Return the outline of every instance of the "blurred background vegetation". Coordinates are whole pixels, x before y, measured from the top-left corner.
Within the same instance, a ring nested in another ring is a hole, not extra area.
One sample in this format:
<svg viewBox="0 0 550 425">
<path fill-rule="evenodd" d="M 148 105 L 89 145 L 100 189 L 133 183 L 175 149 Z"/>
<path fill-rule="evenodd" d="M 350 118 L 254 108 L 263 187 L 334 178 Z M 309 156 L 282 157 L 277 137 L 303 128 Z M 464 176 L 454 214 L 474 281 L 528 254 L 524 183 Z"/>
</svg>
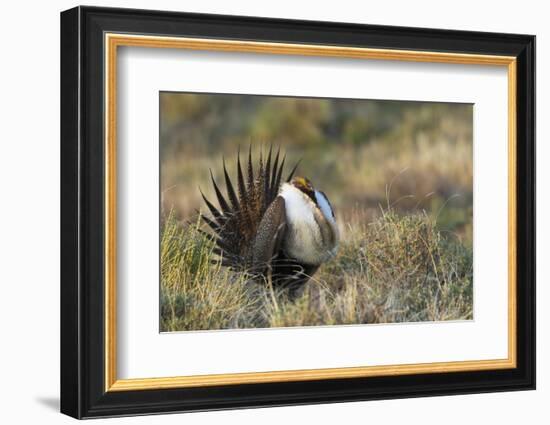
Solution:
<svg viewBox="0 0 550 425">
<path fill-rule="evenodd" d="M 341 224 L 361 216 L 361 221 L 370 222 L 380 217 L 383 208 L 389 207 L 401 214 L 424 212 L 436 222 L 438 231 L 452 233 L 466 246 L 472 247 L 472 206 L 473 174 L 472 133 L 473 105 L 463 104 L 395 101 L 274 97 L 270 96 L 202 94 L 161 92 L 160 97 L 161 208 L 165 215 L 172 209 L 178 221 L 190 219 L 204 207 L 198 188 L 202 189 L 207 197 L 215 199 L 207 171 L 210 167 L 218 181 L 223 182 L 222 159 L 224 155 L 231 176 L 235 176 L 235 163 L 238 147 L 243 159 L 250 143 L 256 158 L 260 149 L 268 150 L 270 144 L 281 147 L 287 154 L 288 166 L 302 158 L 297 174 L 308 177 L 315 187 L 326 192 Z"/>
<path fill-rule="evenodd" d="M 367 100 L 296 98 L 264 96 L 164 93 L 160 95 L 161 163 L 161 331 L 240 328 L 301 326 L 473 319 L 472 255 L 472 117 L 472 105 L 439 103 Z M 223 188 L 222 158 L 226 159 L 229 173 L 236 182 L 236 158 L 239 147 L 243 161 L 251 144 L 256 162 L 261 149 L 266 152 L 271 143 L 287 153 L 287 171 L 301 158 L 297 174 L 308 177 L 314 186 L 327 194 L 335 210 L 341 241 L 337 256 L 321 267 L 308 284 L 303 295 L 294 302 L 281 298 L 262 285 L 251 285 L 246 273 L 234 273 L 213 262 L 212 247 L 198 231 L 197 210 L 206 211 L 198 187 L 211 199 L 215 199 L 209 169 Z"/>
</svg>

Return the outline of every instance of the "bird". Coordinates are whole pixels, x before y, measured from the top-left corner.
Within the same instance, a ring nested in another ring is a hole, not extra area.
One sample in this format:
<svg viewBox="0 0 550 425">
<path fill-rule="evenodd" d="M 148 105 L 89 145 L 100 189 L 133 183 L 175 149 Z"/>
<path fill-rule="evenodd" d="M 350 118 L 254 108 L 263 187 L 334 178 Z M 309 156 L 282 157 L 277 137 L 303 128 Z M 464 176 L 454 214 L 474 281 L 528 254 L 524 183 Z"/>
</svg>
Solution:
<svg viewBox="0 0 550 425">
<path fill-rule="evenodd" d="M 282 180 L 286 156 L 281 154 L 280 146 L 275 155 L 271 145 L 264 164 L 261 150 L 255 173 L 252 158 L 252 149 L 250 145 L 248 152 L 248 162 L 245 176 L 241 167 L 240 152 L 237 153 L 237 184 L 235 188 L 227 170 L 224 157 L 222 162 L 226 191 L 224 195 L 210 169 L 210 178 L 219 206 L 215 206 L 199 189 L 210 215 L 198 213 L 210 230 L 201 232 L 214 242 L 213 252 L 216 256 L 214 261 L 235 271 L 248 272 L 253 281 L 271 285 L 294 299 L 302 293 L 305 285 L 321 265 L 336 256 L 339 244 L 339 234 L 334 211 L 325 193 L 315 189 L 308 178 L 294 176 L 300 161 L 296 163 L 286 179 Z"/>
</svg>

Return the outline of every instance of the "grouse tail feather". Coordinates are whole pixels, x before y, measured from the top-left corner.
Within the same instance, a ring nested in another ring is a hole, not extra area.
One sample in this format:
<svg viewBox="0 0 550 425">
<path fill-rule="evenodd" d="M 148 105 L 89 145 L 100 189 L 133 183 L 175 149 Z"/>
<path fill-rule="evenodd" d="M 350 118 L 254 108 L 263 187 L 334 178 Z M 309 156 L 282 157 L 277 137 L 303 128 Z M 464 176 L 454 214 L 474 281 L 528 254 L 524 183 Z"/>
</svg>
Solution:
<svg viewBox="0 0 550 425">
<path fill-rule="evenodd" d="M 201 214 L 201 219 L 210 229 L 209 233 L 216 246 L 214 252 L 219 258 L 224 266 L 237 270 L 250 270 L 253 266 L 252 262 L 254 239 L 260 223 L 266 211 L 278 195 L 285 163 L 286 155 L 281 156 L 281 150 L 279 146 L 273 158 L 273 146 L 270 147 L 264 162 L 262 153 L 260 151 L 258 163 L 254 168 L 252 150 L 252 144 L 249 145 L 245 177 L 240 157 L 240 148 L 237 154 L 236 165 L 236 189 L 227 170 L 225 158 L 223 160 L 223 179 L 225 183 L 225 193 L 221 190 L 211 170 L 210 176 L 216 199 L 219 206 L 215 206 L 201 191 L 201 195 L 211 216 Z M 298 167 L 299 161 L 293 168 L 287 179 L 289 182 Z"/>
</svg>

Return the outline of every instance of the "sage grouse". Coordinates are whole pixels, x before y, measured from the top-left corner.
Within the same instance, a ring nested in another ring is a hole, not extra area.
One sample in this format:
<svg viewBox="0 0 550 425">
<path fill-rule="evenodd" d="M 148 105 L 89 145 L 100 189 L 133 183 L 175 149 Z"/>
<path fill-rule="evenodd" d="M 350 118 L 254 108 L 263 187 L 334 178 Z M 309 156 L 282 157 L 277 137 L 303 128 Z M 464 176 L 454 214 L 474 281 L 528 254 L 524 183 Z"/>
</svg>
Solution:
<svg viewBox="0 0 550 425">
<path fill-rule="evenodd" d="M 225 197 L 210 170 L 210 175 L 219 206 L 215 206 L 200 192 L 212 216 L 201 214 L 202 220 L 213 230 L 208 236 L 217 243 L 214 251 L 223 265 L 237 271 L 246 271 L 258 282 L 269 283 L 294 297 L 300 293 L 303 286 L 317 270 L 321 264 L 332 258 L 338 250 L 339 235 L 333 210 L 325 194 L 315 189 L 307 178 L 293 177 L 298 165 L 296 163 L 285 182 L 281 181 L 286 157 L 280 161 L 280 148 L 273 157 L 271 147 L 264 163 L 261 152 L 255 174 L 253 169 L 251 149 L 249 148 L 246 178 L 241 167 L 240 155 L 237 155 L 237 191 L 229 177 L 224 159 L 223 167 L 226 190 Z"/>
</svg>

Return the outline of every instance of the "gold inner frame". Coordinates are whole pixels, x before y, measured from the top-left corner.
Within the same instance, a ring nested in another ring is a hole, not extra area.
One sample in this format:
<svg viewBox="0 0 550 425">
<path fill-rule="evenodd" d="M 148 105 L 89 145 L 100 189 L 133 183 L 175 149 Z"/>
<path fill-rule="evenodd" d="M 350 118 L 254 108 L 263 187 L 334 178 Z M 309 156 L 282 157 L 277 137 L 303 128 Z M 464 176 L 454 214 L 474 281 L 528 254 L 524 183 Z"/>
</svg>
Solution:
<svg viewBox="0 0 550 425">
<path fill-rule="evenodd" d="M 105 49 L 105 225 L 105 391 L 121 391 L 277 382 L 399 375 L 504 369 L 515 368 L 517 363 L 516 352 L 516 254 L 517 250 L 516 215 L 516 58 L 512 56 L 503 56 L 349 47 L 208 39 L 167 37 L 105 33 Z M 119 46 L 240 52 L 272 54 L 315 56 L 419 62 L 504 66 L 508 73 L 508 357 L 504 359 L 370 366 L 242 373 L 166 377 L 160 378 L 118 379 L 116 369 L 117 356 L 116 291 L 116 266 L 117 262 L 116 247 L 116 198 L 116 148 L 117 50 Z"/>
</svg>

